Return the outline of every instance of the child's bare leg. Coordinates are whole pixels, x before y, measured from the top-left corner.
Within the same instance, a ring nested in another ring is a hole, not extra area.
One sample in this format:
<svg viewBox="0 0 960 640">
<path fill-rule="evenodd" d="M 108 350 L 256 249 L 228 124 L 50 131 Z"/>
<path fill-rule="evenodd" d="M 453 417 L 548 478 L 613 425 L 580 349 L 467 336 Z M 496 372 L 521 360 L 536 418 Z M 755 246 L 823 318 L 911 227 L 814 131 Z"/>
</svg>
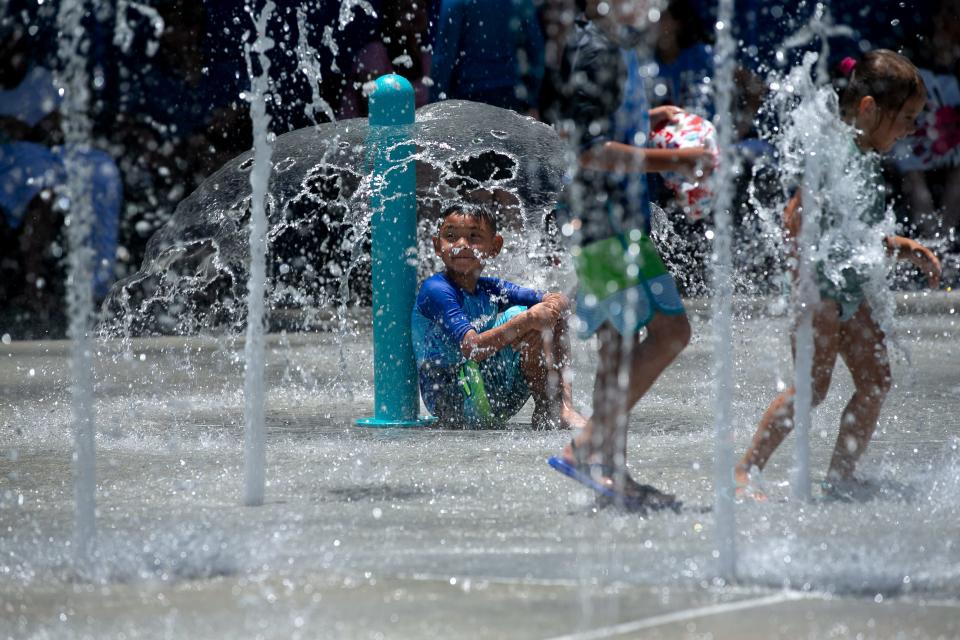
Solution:
<svg viewBox="0 0 960 640">
<path fill-rule="evenodd" d="M 749 472 L 752 466 L 762 470 L 774 452 L 793 428 L 794 410 L 793 402 L 795 389 L 790 387 L 779 395 L 768 407 L 761 419 L 750 446 L 734 469 L 735 479 L 738 486 L 746 486 L 749 481 Z M 812 368 L 812 404 L 815 408 L 824 400 L 829 389 L 840 344 L 840 323 L 838 305 L 831 301 L 823 301 L 815 308 L 813 320 L 814 338 L 814 350 Z M 795 352 L 795 329 L 792 338 Z"/>
<path fill-rule="evenodd" d="M 587 420 L 574 409 L 572 401 L 572 387 L 566 374 L 570 359 L 570 348 L 566 320 L 560 319 L 551 331 L 531 332 L 524 336 L 521 342 L 521 370 L 530 387 L 535 404 L 533 422 L 536 427 L 558 426 L 562 428 L 582 428 Z"/>
<path fill-rule="evenodd" d="M 670 316 L 657 313 L 647 327 L 647 337 L 641 341 L 638 336 L 623 338 L 613 327 L 605 327 L 599 334 L 601 344 L 594 396 L 594 417 L 589 422 L 604 425 L 605 432 L 603 440 L 606 444 L 613 441 L 614 425 L 621 422 L 625 425 L 627 414 L 649 389 L 659 376 L 688 344 L 691 334 L 689 322 L 684 315 Z M 619 451 L 609 450 L 608 455 L 614 455 L 615 451 L 625 458 L 625 447 Z"/>
<path fill-rule="evenodd" d="M 631 355 L 631 363 L 627 404 L 627 412 L 643 397 L 663 371 L 670 365 L 689 343 L 691 336 L 691 328 L 686 315 L 666 315 L 657 313 L 647 326 L 647 337 L 635 347 Z"/>
<path fill-rule="evenodd" d="M 779 446 L 793 428 L 793 400 L 795 389 L 791 387 L 779 395 L 769 406 L 762 417 L 749 448 L 735 468 L 734 474 L 736 484 L 740 487 L 746 486 L 749 482 L 749 470 L 754 467 L 762 470 L 773 453 Z"/>
<path fill-rule="evenodd" d="M 565 404 L 564 386 L 562 382 L 562 359 L 558 358 L 556 344 L 556 328 L 552 331 L 532 331 L 524 335 L 518 344 L 521 355 L 521 370 L 529 386 L 535 405 L 533 416 L 533 425 L 537 428 L 569 428 L 571 424 L 570 415 Z M 574 411 L 574 416 L 579 419 L 578 427 L 586 421 Z M 572 404 L 568 409 L 572 411 Z"/>
<path fill-rule="evenodd" d="M 520 364 L 522 373 L 530 389 L 535 405 L 532 421 L 535 428 L 548 428 L 552 424 L 559 425 L 559 403 L 557 385 L 551 384 L 550 371 L 553 367 L 552 340 L 552 332 L 531 331 L 524 335 L 518 345 L 521 355 Z"/>
<path fill-rule="evenodd" d="M 577 440 L 578 446 L 586 445 L 587 450 L 599 454 L 601 462 L 615 471 L 610 481 L 622 489 L 626 474 L 625 444 L 628 416 L 626 375 L 625 368 L 629 367 L 628 354 L 636 348 L 637 336 L 623 336 L 611 325 L 604 325 L 598 332 L 599 343 L 598 363 L 593 394 L 593 413 L 587 427 Z"/>
<path fill-rule="evenodd" d="M 624 348 L 624 339 L 610 324 L 604 324 L 597 332 L 599 341 L 598 360 L 593 392 L 593 414 L 576 437 L 573 444 L 569 444 L 564 448 L 563 457 L 572 463 L 578 458 L 610 465 L 614 464 L 616 428 L 618 421 L 625 423 L 622 417 L 626 396 L 625 390 L 620 389 L 619 376 Z M 573 445 L 578 449 L 579 456 L 574 454 Z"/>
<path fill-rule="evenodd" d="M 629 411 L 649 389 L 662 372 L 688 344 L 690 337 L 690 324 L 684 315 L 671 316 L 657 314 L 647 327 L 647 337 L 641 341 L 638 335 L 624 337 L 607 324 L 598 333 L 600 344 L 599 360 L 593 398 L 594 413 L 576 441 L 576 446 L 594 455 L 617 471 L 620 477 L 609 478 L 613 485 L 621 484 L 621 488 L 635 483 L 626 470 L 626 436 Z M 568 446 L 563 453 L 567 459 L 574 459 L 572 448 Z M 672 496 L 662 495 L 663 500 L 672 501 Z"/>
<path fill-rule="evenodd" d="M 842 415 L 840 428 L 827 477 L 845 480 L 852 478 L 856 463 L 869 443 L 877 424 L 881 408 L 891 385 L 891 375 L 884 334 L 872 316 L 867 305 L 863 303 L 855 316 L 841 327 L 841 354 L 853 378 L 855 390 Z"/>
<path fill-rule="evenodd" d="M 585 426 L 586 420 L 573 406 L 572 386 L 569 368 L 572 362 L 568 322 L 562 318 L 557 323 L 552 336 L 552 361 L 554 369 L 550 373 L 549 383 L 558 385 L 561 405 L 560 410 L 560 417 L 562 428 L 581 428 Z"/>
</svg>

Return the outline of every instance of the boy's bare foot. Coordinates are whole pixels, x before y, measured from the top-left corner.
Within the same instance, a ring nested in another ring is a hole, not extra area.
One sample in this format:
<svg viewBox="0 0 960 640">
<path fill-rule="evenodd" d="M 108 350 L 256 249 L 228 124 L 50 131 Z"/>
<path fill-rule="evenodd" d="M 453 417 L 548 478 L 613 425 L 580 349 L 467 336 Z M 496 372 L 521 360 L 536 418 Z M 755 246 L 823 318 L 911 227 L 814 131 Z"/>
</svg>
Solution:
<svg viewBox="0 0 960 640">
<path fill-rule="evenodd" d="M 550 430 L 567 428 L 563 424 L 561 416 L 554 411 L 546 410 L 539 406 L 536 406 L 531 417 L 531 425 L 534 430 Z"/>
<path fill-rule="evenodd" d="M 585 427 L 587 423 L 587 419 L 578 412 L 571 406 L 565 403 L 564 403 L 561 409 L 560 416 L 560 429 L 581 429 Z"/>
<path fill-rule="evenodd" d="M 559 413 L 554 410 L 546 410 L 539 406 L 535 407 L 532 417 L 531 422 L 534 429 L 545 430 L 562 429 L 560 430 L 581 429 L 586 426 L 587 420 L 571 406 L 564 403 L 561 407 Z M 572 453 L 568 456 L 565 451 L 564 457 L 570 461 L 574 462 Z"/>
</svg>

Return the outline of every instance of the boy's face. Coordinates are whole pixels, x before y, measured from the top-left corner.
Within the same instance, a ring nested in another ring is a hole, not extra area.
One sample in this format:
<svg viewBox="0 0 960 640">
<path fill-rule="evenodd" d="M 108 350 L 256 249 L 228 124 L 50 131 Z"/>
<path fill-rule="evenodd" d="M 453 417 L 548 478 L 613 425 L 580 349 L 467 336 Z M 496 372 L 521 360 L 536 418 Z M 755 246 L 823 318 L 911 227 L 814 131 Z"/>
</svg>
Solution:
<svg viewBox="0 0 960 640">
<path fill-rule="evenodd" d="M 450 272 L 466 275 L 481 272 L 486 260 L 500 254 L 504 239 L 498 234 L 494 233 L 489 223 L 483 218 L 454 213 L 444 218 L 437 233 L 432 239 L 436 255 L 440 257 L 446 269 Z"/>
</svg>

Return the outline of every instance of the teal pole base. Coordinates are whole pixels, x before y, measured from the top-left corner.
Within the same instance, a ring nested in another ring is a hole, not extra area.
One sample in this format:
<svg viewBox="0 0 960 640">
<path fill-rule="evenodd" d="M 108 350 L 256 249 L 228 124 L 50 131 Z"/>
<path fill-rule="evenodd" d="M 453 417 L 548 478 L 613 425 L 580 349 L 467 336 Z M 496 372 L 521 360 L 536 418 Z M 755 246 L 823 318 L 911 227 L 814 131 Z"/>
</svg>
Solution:
<svg viewBox="0 0 960 640">
<path fill-rule="evenodd" d="M 354 425 L 359 427 L 376 428 L 422 428 L 432 426 L 436 423 L 437 418 L 433 416 L 421 416 L 413 420 L 403 420 L 385 419 L 373 417 L 359 418 L 354 421 Z"/>
</svg>

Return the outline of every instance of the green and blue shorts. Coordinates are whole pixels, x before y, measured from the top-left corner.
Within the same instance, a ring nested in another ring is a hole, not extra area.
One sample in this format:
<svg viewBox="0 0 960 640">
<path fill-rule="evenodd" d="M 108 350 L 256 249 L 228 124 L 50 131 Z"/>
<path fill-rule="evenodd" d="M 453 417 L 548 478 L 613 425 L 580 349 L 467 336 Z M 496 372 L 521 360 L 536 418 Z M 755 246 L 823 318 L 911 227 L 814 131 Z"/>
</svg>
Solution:
<svg viewBox="0 0 960 640">
<path fill-rule="evenodd" d="M 676 284 L 648 235 L 639 229 L 635 229 L 574 249 L 575 267 L 579 282 L 576 300 L 576 311 L 579 322 L 578 333 L 581 338 L 588 338 L 606 321 L 625 336 L 634 334 L 647 325 L 658 312 L 667 315 L 680 315 L 686 313 Z"/>
<path fill-rule="evenodd" d="M 821 299 L 829 299 L 837 303 L 841 321 L 848 321 L 854 316 L 866 298 L 866 294 L 863 288 L 867 278 L 853 268 L 844 268 L 841 273 L 840 283 L 835 282 L 827 275 L 825 266 L 820 262 L 816 267 L 816 274 L 815 278 L 819 291 Z"/>
</svg>

